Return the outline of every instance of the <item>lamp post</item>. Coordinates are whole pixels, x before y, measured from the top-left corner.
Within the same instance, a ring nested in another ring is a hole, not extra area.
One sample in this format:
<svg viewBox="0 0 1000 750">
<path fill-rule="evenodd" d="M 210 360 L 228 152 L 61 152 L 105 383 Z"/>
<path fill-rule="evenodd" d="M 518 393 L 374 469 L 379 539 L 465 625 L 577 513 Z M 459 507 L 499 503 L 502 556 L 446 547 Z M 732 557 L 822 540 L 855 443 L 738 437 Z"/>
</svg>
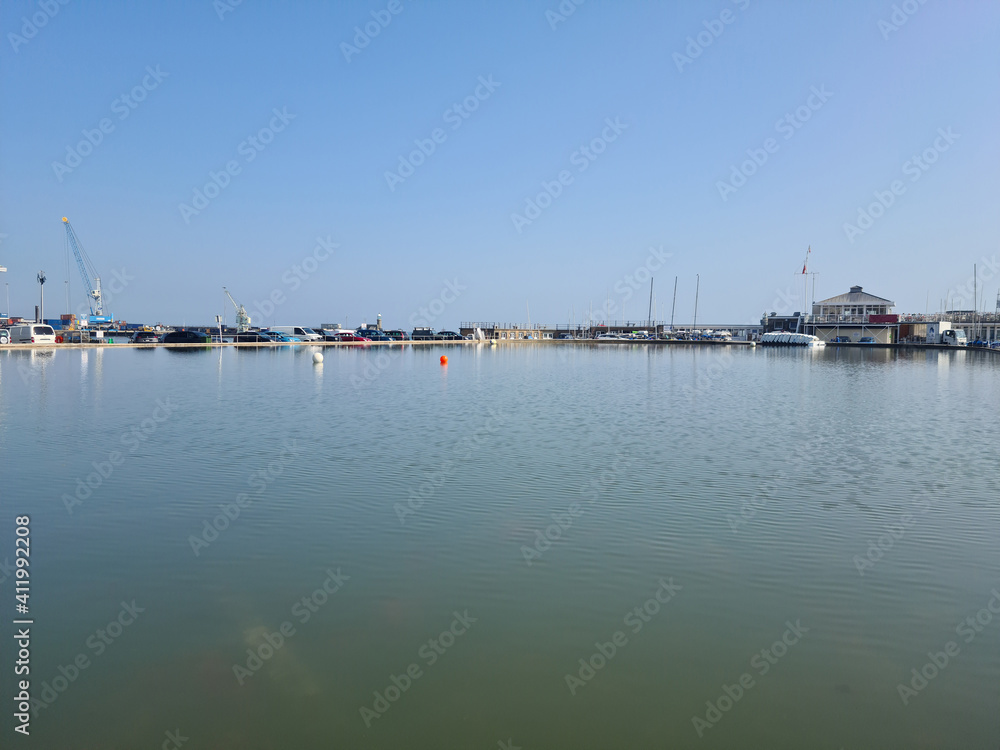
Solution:
<svg viewBox="0 0 1000 750">
<path fill-rule="evenodd" d="M 9 283 L 5 282 L 7 298 L 6 313 L 6 317 L 9 322 Z M 0 273 L 7 273 L 7 268 L 3 266 L 0 266 Z M 998 302 L 1000 302 L 1000 296 L 998 296 Z"/>
<path fill-rule="evenodd" d="M 40 288 L 39 322 L 44 322 L 44 283 L 46 282 L 47 278 L 44 271 L 39 271 L 37 278 Z"/>
</svg>

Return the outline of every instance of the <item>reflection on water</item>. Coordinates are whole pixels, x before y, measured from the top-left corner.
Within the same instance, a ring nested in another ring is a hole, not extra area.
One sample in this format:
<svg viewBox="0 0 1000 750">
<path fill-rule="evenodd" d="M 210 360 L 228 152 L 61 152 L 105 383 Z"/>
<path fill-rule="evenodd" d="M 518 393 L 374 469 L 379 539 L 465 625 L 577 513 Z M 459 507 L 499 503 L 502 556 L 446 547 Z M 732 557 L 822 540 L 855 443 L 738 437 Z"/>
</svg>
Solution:
<svg viewBox="0 0 1000 750">
<path fill-rule="evenodd" d="M 13 514 L 31 515 L 33 659 L 38 694 L 82 653 L 90 663 L 31 726 L 39 747 L 146 747 L 161 743 L 167 726 L 206 748 L 494 747 L 510 738 L 516 747 L 970 748 L 995 746 L 1000 620 L 993 616 L 968 642 L 955 628 L 987 608 L 1000 578 L 997 443 L 1000 359 L 991 353 L 843 348 L 817 350 L 618 346 L 326 348 L 322 365 L 312 363 L 313 348 L 0 351 L 0 445 L 8 545 Z M 899 689 L 951 640 L 960 651 L 904 705 Z M 144 611 L 126 628 L 108 626 L 132 600 Z M 667 584 L 678 588 L 667 604 L 654 597 Z M 332 575 L 348 577 L 335 594 L 325 590 Z M 10 680 L 0 683 L 3 700 L 13 700 Z"/>
</svg>

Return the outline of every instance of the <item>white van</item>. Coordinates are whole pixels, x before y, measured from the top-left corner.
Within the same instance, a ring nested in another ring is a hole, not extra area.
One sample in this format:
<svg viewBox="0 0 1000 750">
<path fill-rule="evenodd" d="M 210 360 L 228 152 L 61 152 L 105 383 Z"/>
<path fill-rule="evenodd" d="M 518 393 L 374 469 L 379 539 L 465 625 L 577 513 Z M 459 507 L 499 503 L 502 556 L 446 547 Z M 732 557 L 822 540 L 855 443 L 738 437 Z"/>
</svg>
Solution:
<svg viewBox="0 0 1000 750">
<path fill-rule="evenodd" d="M 295 337 L 303 341 L 323 341 L 324 337 L 316 332 L 312 328 L 297 326 L 273 326 L 269 329 Z"/>
<path fill-rule="evenodd" d="M 33 323 L 15 325 L 10 328 L 10 335 L 11 343 L 55 343 L 55 332 L 50 325 Z"/>
<path fill-rule="evenodd" d="M 966 332 L 960 328 L 956 330 L 946 330 L 941 333 L 941 343 L 954 346 L 967 346 L 968 341 L 967 340 Z"/>
</svg>

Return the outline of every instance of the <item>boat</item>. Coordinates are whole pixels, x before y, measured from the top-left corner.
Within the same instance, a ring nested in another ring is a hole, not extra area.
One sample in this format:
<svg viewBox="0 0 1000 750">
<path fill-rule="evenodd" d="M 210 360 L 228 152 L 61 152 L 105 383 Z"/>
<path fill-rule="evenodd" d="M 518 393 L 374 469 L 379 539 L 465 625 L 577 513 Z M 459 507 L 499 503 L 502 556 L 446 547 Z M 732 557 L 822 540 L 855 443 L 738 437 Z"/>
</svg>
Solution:
<svg viewBox="0 0 1000 750">
<path fill-rule="evenodd" d="M 794 333 L 779 331 L 774 331 L 762 335 L 759 343 L 764 346 L 798 346 L 814 348 L 825 347 L 825 341 L 813 335 L 800 333 Z"/>
</svg>

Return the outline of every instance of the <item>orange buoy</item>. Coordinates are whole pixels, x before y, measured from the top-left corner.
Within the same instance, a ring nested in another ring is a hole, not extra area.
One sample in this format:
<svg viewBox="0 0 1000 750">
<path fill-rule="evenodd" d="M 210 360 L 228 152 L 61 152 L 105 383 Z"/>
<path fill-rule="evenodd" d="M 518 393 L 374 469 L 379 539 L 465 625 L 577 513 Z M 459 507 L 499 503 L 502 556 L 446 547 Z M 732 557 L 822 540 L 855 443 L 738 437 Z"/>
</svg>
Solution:
<svg viewBox="0 0 1000 750">
<path fill-rule="evenodd" d="M 443 354 L 440 358 L 440 364 L 443 365 L 447 365 L 448 363 L 448 357 L 444 355 Z"/>
</svg>

